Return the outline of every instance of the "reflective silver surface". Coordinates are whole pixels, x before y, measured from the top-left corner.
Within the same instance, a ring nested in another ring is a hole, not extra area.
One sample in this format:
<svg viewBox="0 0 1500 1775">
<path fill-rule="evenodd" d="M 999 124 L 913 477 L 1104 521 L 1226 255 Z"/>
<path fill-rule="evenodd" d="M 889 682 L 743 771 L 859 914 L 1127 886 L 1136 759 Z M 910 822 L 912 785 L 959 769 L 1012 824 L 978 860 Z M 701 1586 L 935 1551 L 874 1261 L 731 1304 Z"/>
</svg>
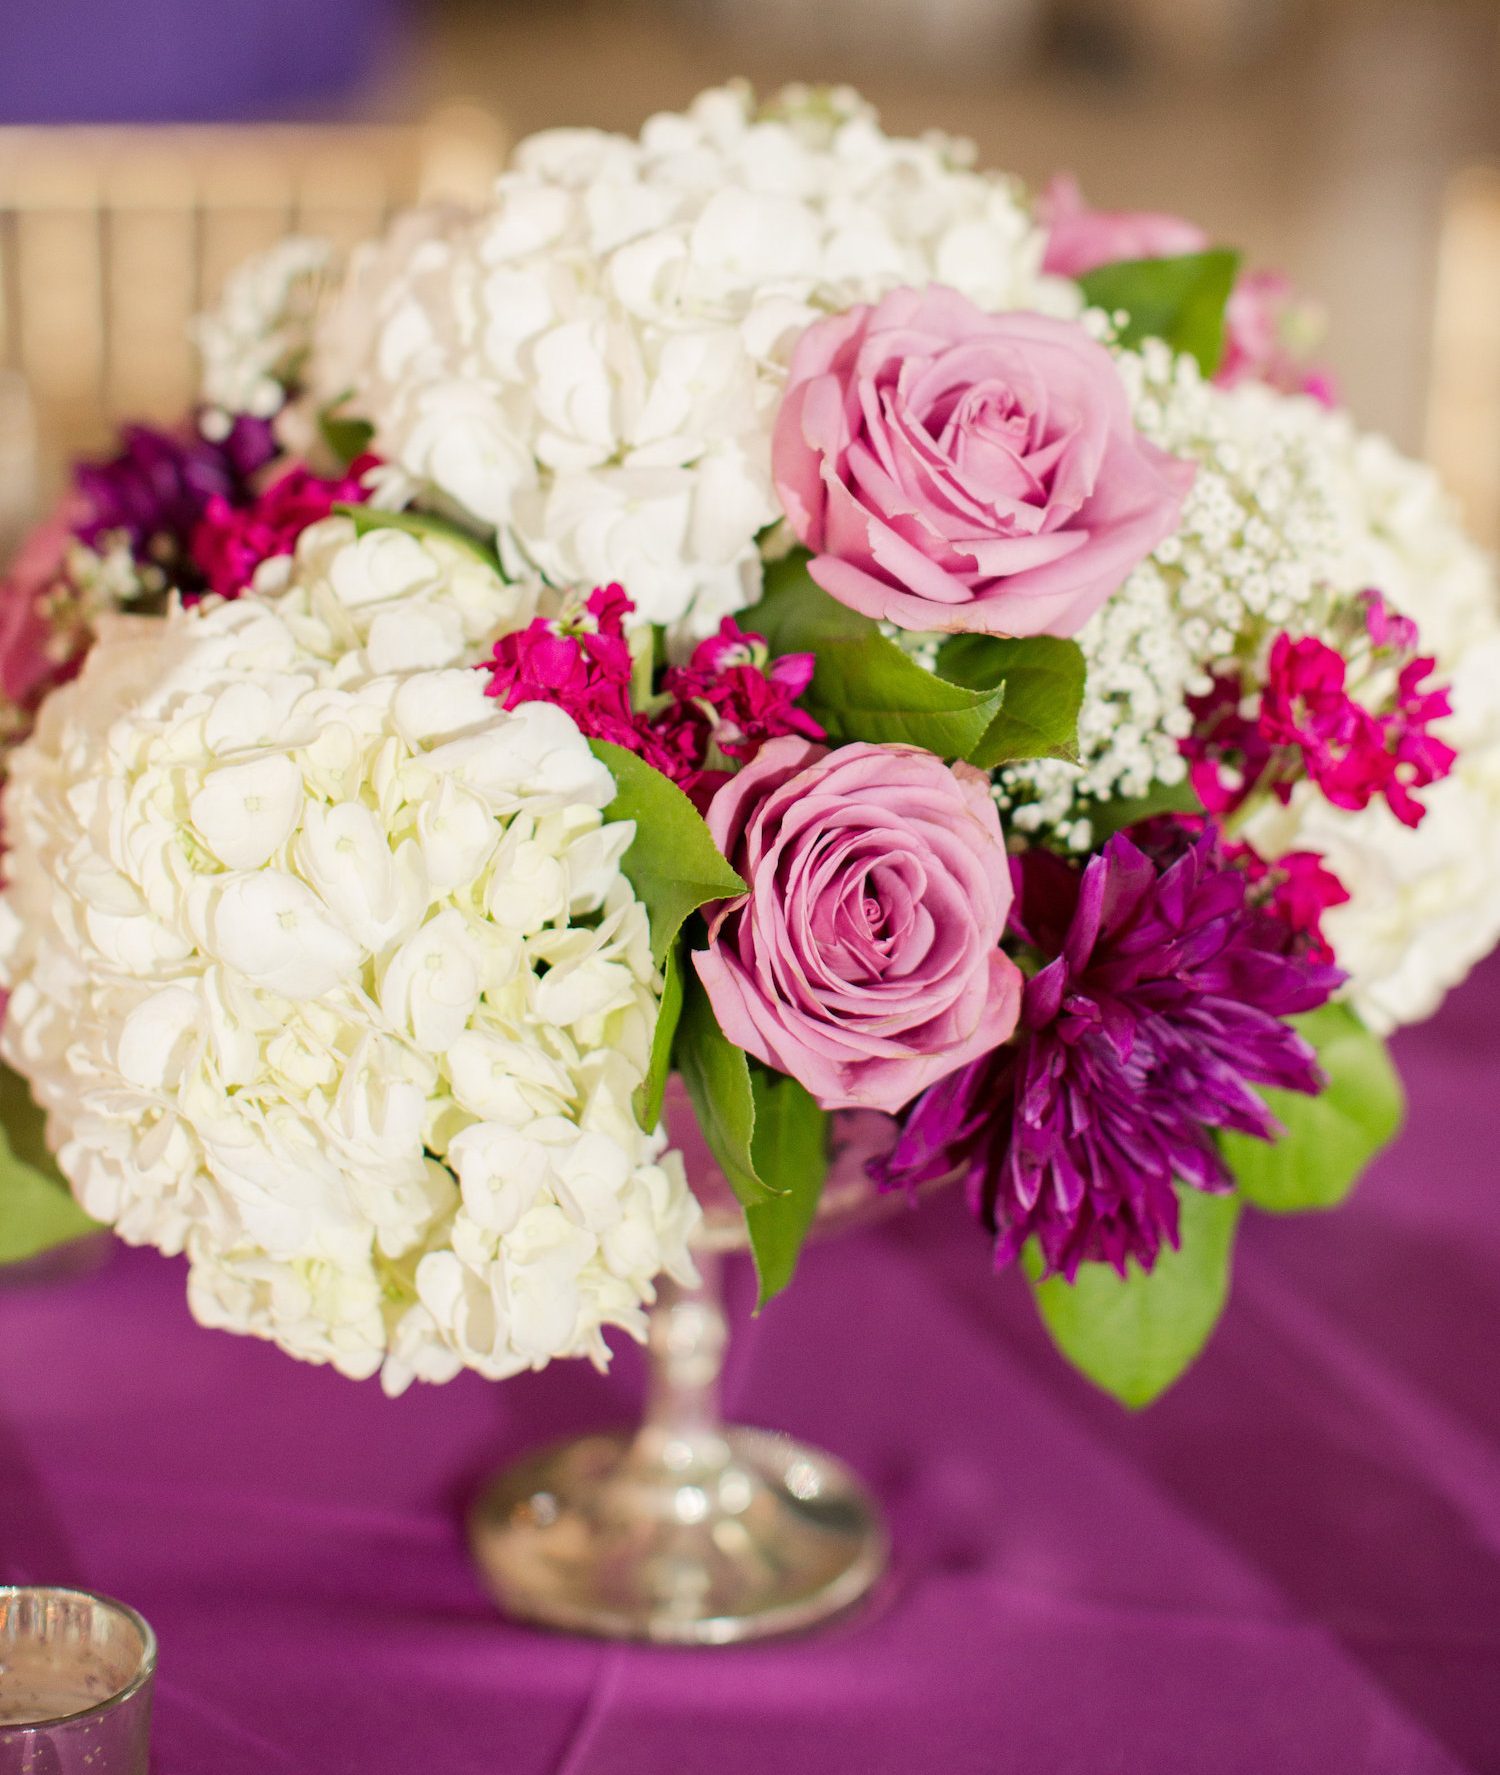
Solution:
<svg viewBox="0 0 1500 1775">
<path fill-rule="evenodd" d="M 482 1573 L 503 1609 L 517 1618 L 577 1633 L 671 1643 L 715 1645 L 803 1630 L 842 1611 L 863 1596 L 885 1567 L 889 1544 L 877 1508 L 847 1469 L 830 1456 L 768 1431 L 724 1427 L 718 1412 L 717 1385 L 727 1333 L 716 1290 L 718 1259 L 704 1255 L 704 1286 L 688 1291 L 666 1283 L 650 1326 L 651 1379 L 645 1420 L 639 1431 L 581 1438 L 542 1452 L 503 1473 L 476 1506 L 470 1521 L 471 1546 Z"/>
<path fill-rule="evenodd" d="M 680 1644 L 723 1644 L 808 1629 L 858 1602 L 885 1568 L 889 1545 L 879 1510 L 852 1474 L 831 1456 L 768 1431 L 725 1426 L 720 1415 L 718 1384 L 728 1332 L 719 1289 L 720 1253 L 745 1246 L 744 1216 L 708 1152 L 676 1079 L 664 1115 L 705 1213 L 696 1246 L 702 1284 L 686 1290 L 665 1279 L 650 1318 L 648 1398 L 641 1429 L 575 1439 L 527 1458 L 496 1478 L 470 1515 L 470 1539 L 476 1561 L 503 1610 L 517 1618 L 572 1632 Z M 896 1124 L 886 1117 L 861 1112 L 834 1118 L 830 1163 L 813 1232 L 819 1237 L 903 1202 L 874 1191 L 865 1162 L 886 1145 Z"/>
</svg>

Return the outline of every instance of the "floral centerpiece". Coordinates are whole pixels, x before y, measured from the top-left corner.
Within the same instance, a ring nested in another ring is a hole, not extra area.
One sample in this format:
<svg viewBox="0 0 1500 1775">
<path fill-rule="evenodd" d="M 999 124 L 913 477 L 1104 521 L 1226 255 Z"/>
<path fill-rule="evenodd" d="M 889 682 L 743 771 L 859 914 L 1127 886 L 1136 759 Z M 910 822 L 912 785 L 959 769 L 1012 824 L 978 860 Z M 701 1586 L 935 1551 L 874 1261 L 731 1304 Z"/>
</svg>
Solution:
<svg viewBox="0 0 1500 1775">
<path fill-rule="evenodd" d="M 193 1313 L 388 1387 L 607 1356 L 609 1327 L 640 1335 L 660 1275 L 690 1280 L 699 1207 L 660 1120 L 676 1074 L 744 1212 L 765 1300 L 790 1281 L 840 1128 L 857 1117 L 870 1187 L 900 1195 L 960 1179 L 996 1268 L 1022 1267 L 1062 1352 L 1131 1404 L 1159 1393 L 1198 1352 L 1223 1304 L 1237 1216 L 1333 1205 L 1398 1126 L 1399 1094 L 1382 1038 L 1427 1013 L 1500 935 L 1500 626 L 1490 574 L 1430 473 L 1358 429 L 1302 348 L 1308 314 L 1285 287 L 1174 218 L 1098 214 L 1064 181 L 1034 199 L 945 138 L 892 139 L 851 94 L 789 92 L 764 109 L 736 88 L 648 122 L 637 140 L 573 129 L 531 139 L 479 210 L 418 210 L 340 263 L 322 243 L 296 239 L 239 273 L 202 329 L 202 404 L 176 431 L 132 427 L 28 547 L 5 592 L 0 658 L 6 725 L 3 1053 L 45 1112 L 47 1142 L 82 1208 L 130 1241 L 186 1254 Z"/>
</svg>

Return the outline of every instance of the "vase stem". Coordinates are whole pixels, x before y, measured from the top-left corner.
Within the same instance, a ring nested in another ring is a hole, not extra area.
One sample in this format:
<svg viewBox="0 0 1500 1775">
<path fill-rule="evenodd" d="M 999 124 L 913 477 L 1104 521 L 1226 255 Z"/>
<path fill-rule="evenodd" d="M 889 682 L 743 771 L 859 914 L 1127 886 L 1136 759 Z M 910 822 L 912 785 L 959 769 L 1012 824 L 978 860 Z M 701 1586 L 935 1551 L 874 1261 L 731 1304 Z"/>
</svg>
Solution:
<svg viewBox="0 0 1500 1775">
<path fill-rule="evenodd" d="M 722 1264 L 715 1253 L 698 1257 L 700 1279 L 697 1285 L 682 1285 L 663 1277 L 649 1320 L 647 1387 L 643 1421 L 632 1448 L 634 1463 L 682 1476 L 723 1467 L 729 1457 L 720 1403 L 720 1381 L 728 1335 L 722 1290 Z"/>
<path fill-rule="evenodd" d="M 766 1432 L 724 1426 L 718 1389 L 728 1334 L 717 1255 L 700 1254 L 701 1282 L 690 1287 L 663 1280 L 647 1326 L 648 1381 L 642 1423 L 635 1431 L 587 1436 L 538 1454 L 502 1474 L 478 1502 L 471 1518 L 471 1544 L 501 1604 L 519 1617 L 586 1633 L 685 1644 L 717 1644 L 804 1629 L 841 1611 L 863 1595 L 883 1567 L 887 1543 L 878 1516 L 851 1474 L 822 1452 Z"/>
</svg>

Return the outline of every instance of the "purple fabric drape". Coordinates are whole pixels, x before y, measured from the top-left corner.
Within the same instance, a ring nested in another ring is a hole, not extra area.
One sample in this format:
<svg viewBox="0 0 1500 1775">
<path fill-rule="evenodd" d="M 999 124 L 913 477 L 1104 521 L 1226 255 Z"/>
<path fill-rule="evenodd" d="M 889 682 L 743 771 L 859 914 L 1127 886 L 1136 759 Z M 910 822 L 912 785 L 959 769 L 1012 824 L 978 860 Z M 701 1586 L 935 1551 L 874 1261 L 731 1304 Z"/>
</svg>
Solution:
<svg viewBox="0 0 1500 1775">
<path fill-rule="evenodd" d="M 1055 1775 L 1443 1775 L 1500 1769 L 1500 1103 L 1494 963 L 1398 1049 L 1413 1095 L 1409 1131 L 1340 1214 L 1246 1225 L 1229 1318 L 1196 1371 L 1154 1411 L 1131 1418 L 1066 1372 L 1047 1347 L 1017 1277 L 992 1278 L 983 1247 L 952 1198 L 811 1252 L 794 1292 L 748 1325 L 744 1287 L 727 1393 L 737 1415 L 816 1439 L 857 1465 L 887 1504 L 898 1550 L 892 1581 L 870 1609 L 820 1638 L 712 1654 L 601 1646 L 521 1631 L 494 1615 L 467 1564 L 458 1527 L 462 1504 L 487 1469 L 540 1440 L 621 1417 L 633 1407 L 640 1368 L 627 1357 L 606 1380 L 577 1365 L 493 1387 L 472 1378 L 397 1400 L 189 1322 L 178 1264 L 124 1251 L 96 1276 L 0 1292 L 0 1578 L 84 1583 L 132 1601 L 159 1629 L 158 1775 L 769 1775 Z"/>
<path fill-rule="evenodd" d="M 233 121 L 290 114 L 303 107 L 333 107 L 371 80 L 395 55 L 408 0 L 5 0 L 0 9 L 0 123 Z"/>
</svg>

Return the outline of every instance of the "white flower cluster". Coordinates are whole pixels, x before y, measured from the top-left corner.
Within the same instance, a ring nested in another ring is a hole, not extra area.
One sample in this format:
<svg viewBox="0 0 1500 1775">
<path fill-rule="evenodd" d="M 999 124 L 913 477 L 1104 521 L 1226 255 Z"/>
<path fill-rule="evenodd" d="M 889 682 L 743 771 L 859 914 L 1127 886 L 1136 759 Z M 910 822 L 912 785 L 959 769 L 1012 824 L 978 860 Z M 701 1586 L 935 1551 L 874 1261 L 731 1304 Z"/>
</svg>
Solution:
<svg viewBox="0 0 1500 1775">
<path fill-rule="evenodd" d="M 644 618 L 709 632 L 722 614 L 754 601 L 760 581 L 756 534 L 780 515 L 770 480 L 770 434 L 792 346 L 812 319 L 902 285 L 944 281 L 989 308 L 1077 309 L 1074 286 L 1039 276 L 1042 236 L 1009 181 L 971 171 L 950 142 L 890 139 L 857 104 L 798 97 L 758 116 L 746 91 L 709 91 L 683 115 L 657 115 L 636 140 L 589 130 L 552 131 L 525 142 L 479 215 L 421 214 L 354 255 L 342 293 L 321 319 L 308 371 L 312 399 L 340 401 L 375 425 L 373 448 L 464 515 L 496 530 L 507 562 L 528 561 L 557 587 L 623 582 Z"/>
<path fill-rule="evenodd" d="M 224 429 L 232 417 L 241 413 L 271 419 L 283 405 L 287 386 L 309 348 L 318 304 L 332 265 L 333 251 L 326 240 L 293 235 L 241 265 L 227 280 L 217 307 L 197 321 L 194 336 L 202 358 L 201 385 L 205 430 Z"/>
<path fill-rule="evenodd" d="M 11 766 L 0 970 L 12 994 L 2 1045 L 49 1115 L 49 1138 L 84 1207 L 130 1241 L 188 1253 L 190 1302 L 200 1321 L 270 1338 L 290 1352 L 361 1377 L 381 1369 L 388 1390 L 473 1368 L 496 1379 L 566 1354 L 605 1358 L 604 1325 L 641 1333 L 656 1274 L 692 1275 L 686 1243 L 698 1213 L 677 1161 L 637 1127 L 630 1098 L 644 1074 L 659 1001 L 646 915 L 619 866 L 633 827 L 602 820 L 614 786 L 565 712 L 540 703 L 503 713 L 470 666 L 481 641 L 530 617 L 528 598 L 457 544 L 331 519 L 305 532 L 287 590 L 157 622 L 116 617 L 105 628 L 78 681 L 55 694 Z"/>
<path fill-rule="evenodd" d="M 1453 685 L 1455 715 L 1438 730 L 1460 753 L 1453 775 L 1421 793 L 1428 813 L 1416 829 L 1403 826 L 1380 800 L 1356 814 L 1335 808 L 1310 785 L 1257 813 L 1242 834 L 1269 858 L 1302 848 L 1324 856 L 1351 896 L 1323 920 L 1359 1013 L 1379 1033 L 1426 1016 L 1500 937 L 1500 616 L 1492 564 L 1465 536 L 1456 511 L 1430 468 L 1403 457 L 1384 439 L 1360 433 L 1346 415 L 1250 383 L 1227 391 L 1204 383 L 1193 364 L 1152 343 L 1119 357 L 1139 426 L 1154 441 L 1199 465 L 1181 525 L 1078 636 L 1089 666 L 1077 765 L 1045 760 L 1000 772 L 997 794 L 1014 828 L 1084 851 L 1092 844 L 1094 809 L 1184 779 L 1177 741 L 1191 726 L 1185 702 L 1216 664 L 1259 664 L 1275 632 L 1319 633 L 1336 601 L 1372 586 L 1417 621 L 1423 647 L 1438 658 L 1437 680 Z"/>
<path fill-rule="evenodd" d="M 1080 762 L 1042 761 L 1014 766 L 999 775 L 999 798 L 1018 832 L 1051 835 L 1070 848 L 1086 851 L 1092 842 L 1092 810 L 1101 803 L 1144 796 L 1153 783 L 1176 784 L 1186 775 L 1177 742 L 1191 729 L 1186 697 L 1207 688 L 1212 665 L 1256 653 L 1278 628 L 1306 626 L 1328 580 L 1336 577 L 1346 544 L 1335 464 L 1306 421 L 1312 402 L 1288 399 L 1251 384 L 1226 391 L 1203 380 L 1193 359 L 1173 356 L 1160 342 L 1148 341 L 1140 351 L 1121 351 L 1117 359 L 1140 430 L 1160 446 L 1198 465 L 1179 528 L 1134 572 L 1077 637 L 1087 662 L 1087 687 L 1079 725 Z"/>
<path fill-rule="evenodd" d="M 327 250 L 296 241 L 242 276 L 205 332 L 209 399 L 224 408 L 272 411 L 294 366 L 303 391 L 277 424 L 305 447 L 325 407 L 372 423 L 385 501 L 422 497 L 495 532 L 507 569 L 563 590 L 620 580 L 643 618 L 696 636 L 757 596 L 765 528 L 781 518 L 770 479 L 770 437 L 792 347 L 810 321 L 905 284 L 948 283 L 985 308 L 1079 313 L 1077 286 L 1040 274 L 1043 233 L 1009 180 L 973 171 L 961 144 L 888 138 L 853 94 L 792 91 L 764 111 L 733 87 L 704 94 L 684 114 L 653 117 L 636 140 L 582 129 L 533 137 L 480 211 L 418 210 L 356 252 L 333 300 L 319 306 Z M 1100 812 L 1182 779 L 1188 701 L 1221 663 L 1258 669 L 1277 630 L 1318 634 L 1338 600 L 1373 585 L 1417 620 L 1458 700 L 1448 737 L 1463 753 L 1452 779 L 1424 793 L 1428 817 L 1411 832 L 1379 805 L 1351 816 L 1306 793 L 1263 816 L 1253 836 L 1268 854 L 1295 845 L 1323 850 L 1354 895 L 1327 923 L 1363 1013 L 1380 1028 L 1424 1014 L 1500 932 L 1500 632 L 1489 565 L 1468 543 L 1431 474 L 1312 401 L 1246 383 L 1228 391 L 1205 383 L 1192 361 L 1155 342 L 1116 355 L 1142 433 L 1199 469 L 1180 525 L 1079 634 L 1088 669 L 1078 764 L 1042 760 L 1002 770 L 995 789 L 1013 831 L 1084 852 L 1095 842 Z M 1114 320 L 1090 310 L 1083 324 L 1112 342 Z M 928 664 L 921 638 L 900 637 Z"/>
</svg>

